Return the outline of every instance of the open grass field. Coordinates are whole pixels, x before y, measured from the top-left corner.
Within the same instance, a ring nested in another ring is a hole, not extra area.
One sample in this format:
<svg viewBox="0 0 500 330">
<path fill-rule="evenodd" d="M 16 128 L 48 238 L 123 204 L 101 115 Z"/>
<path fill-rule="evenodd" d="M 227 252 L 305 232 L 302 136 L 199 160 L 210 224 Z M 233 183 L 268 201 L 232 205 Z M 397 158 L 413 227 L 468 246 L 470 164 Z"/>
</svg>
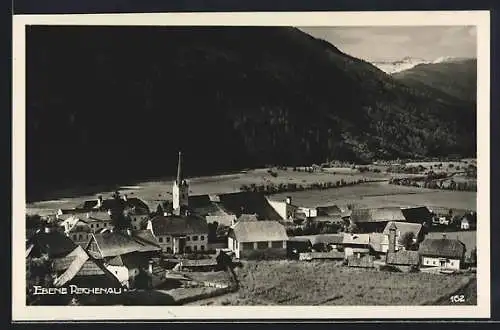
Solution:
<svg viewBox="0 0 500 330">
<path fill-rule="evenodd" d="M 217 298 L 213 303 L 227 305 L 422 305 L 444 300 L 450 294 L 462 288 L 468 283 L 470 278 L 466 275 L 457 275 L 451 276 L 420 273 L 394 273 L 335 266 L 330 262 L 271 261 L 259 262 L 244 262 L 243 267 L 236 271 L 241 285 L 240 289 L 237 293 Z M 210 299 L 198 303 L 211 304 Z"/>
<path fill-rule="evenodd" d="M 315 206 L 333 204 L 342 205 L 353 204 L 357 207 L 378 207 L 391 206 L 400 207 L 425 205 L 431 208 L 440 208 L 460 210 L 469 209 L 476 210 L 476 192 L 437 190 L 406 186 L 390 185 L 385 182 L 378 182 L 376 183 L 368 183 L 336 189 L 302 191 L 298 192 L 277 194 L 272 196 L 273 199 L 282 200 L 287 196 L 291 196 L 294 203 L 298 205 L 311 206 Z"/>
<path fill-rule="evenodd" d="M 319 182 L 325 182 L 336 181 L 344 179 L 347 182 L 366 178 L 369 179 L 385 179 L 385 175 L 378 173 L 360 173 L 355 170 L 347 169 L 343 171 L 339 169 L 330 171 L 309 173 L 305 172 L 295 172 L 290 169 L 286 171 L 282 170 L 277 171 L 278 176 L 274 177 L 267 172 L 266 168 L 246 171 L 241 173 L 194 178 L 188 179 L 190 184 L 190 195 L 227 193 L 240 191 L 240 187 L 245 184 L 249 185 L 253 183 L 257 185 L 262 184 L 272 183 L 276 185 L 290 183 L 295 183 L 304 185 Z M 111 195 L 114 191 L 98 190 L 91 195 L 82 188 L 80 192 L 76 186 L 75 189 L 67 190 L 53 194 L 59 197 L 56 199 L 39 201 L 27 204 L 27 213 L 49 214 L 60 208 L 71 208 L 86 200 L 95 199 L 97 194 L 101 194 L 106 197 Z M 155 181 L 143 182 L 119 187 L 119 191 L 132 197 L 136 196 L 142 199 L 149 204 L 152 209 L 156 208 L 158 200 L 171 199 L 172 185 L 172 180 L 165 180 L 163 181 Z"/>
</svg>

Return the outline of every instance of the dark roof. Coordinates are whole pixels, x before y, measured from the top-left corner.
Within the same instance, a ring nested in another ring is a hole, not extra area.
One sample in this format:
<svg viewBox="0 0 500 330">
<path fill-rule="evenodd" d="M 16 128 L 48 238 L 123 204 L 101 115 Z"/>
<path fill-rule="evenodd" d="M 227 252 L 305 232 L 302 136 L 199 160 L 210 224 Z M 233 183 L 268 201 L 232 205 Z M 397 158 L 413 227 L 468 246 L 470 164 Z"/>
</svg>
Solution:
<svg viewBox="0 0 500 330">
<path fill-rule="evenodd" d="M 393 227 L 402 235 L 407 232 L 411 232 L 413 233 L 415 238 L 419 237 L 420 232 L 422 229 L 422 224 L 418 223 L 401 222 L 397 222 L 391 221 L 386 226 L 383 232 L 383 233 L 388 235 L 390 232 L 390 227 Z"/>
<path fill-rule="evenodd" d="M 139 198 L 133 197 L 127 197 L 126 202 L 124 199 L 120 199 L 120 202 L 123 203 L 125 208 L 129 208 L 144 209 L 149 213 L 149 208 L 147 204 Z M 93 200 L 88 200 L 77 206 L 75 209 L 84 210 L 91 210 L 96 208 L 98 204 L 97 198 Z M 109 199 L 103 199 L 102 206 L 98 209 L 105 210 L 112 209 L 115 205 L 115 201 L 114 197 Z"/>
<path fill-rule="evenodd" d="M 388 207 L 386 208 L 362 209 L 354 209 L 351 214 L 351 220 L 356 223 L 373 222 L 398 221 L 406 221 L 400 208 L 392 207 Z"/>
<path fill-rule="evenodd" d="M 154 234 L 157 236 L 160 235 L 178 235 L 187 234 L 208 233 L 208 225 L 205 219 L 194 215 L 190 215 L 186 216 L 183 215 L 179 216 L 175 215 L 165 216 L 161 215 L 157 215 L 151 219 Z"/>
<path fill-rule="evenodd" d="M 418 265 L 419 263 L 419 255 L 418 251 L 400 250 L 396 252 L 388 252 L 386 256 L 386 260 L 387 264 L 400 265 Z"/>
<path fill-rule="evenodd" d="M 406 208 L 402 209 L 401 211 L 407 222 L 417 223 L 421 223 L 428 222 L 432 220 L 432 215 L 430 211 L 427 207 L 423 206 L 422 207 L 418 207 Z"/>
<path fill-rule="evenodd" d="M 263 193 L 255 192 L 238 192 L 234 193 L 220 194 L 219 197 L 220 201 L 219 206 L 228 213 L 236 215 L 238 217 L 242 214 L 257 214 L 259 220 L 281 220 L 281 217 L 270 204 Z"/>
<path fill-rule="evenodd" d="M 238 241 L 243 242 L 275 241 L 285 241 L 289 239 L 286 233 L 285 227 L 277 221 L 244 221 L 242 222 L 238 222 L 230 229 Z"/>
<path fill-rule="evenodd" d="M 28 245 L 34 245 L 30 253 L 31 256 L 39 256 L 42 254 L 47 254 L 51 258 L 64 256 L 68 254 L 74 250 L 77 246 L 73 241 L 62 233 L 53 229 L 48 233 L 44 232 L 46 231 L 41 230 L 33 235 L 29 240 Z"/>
<path fill-rule="evenodd" d="M 219 208 L 216 203 L 212 201 L 209 195 L 195 195 L 188 197 L 188 207 L 192 212 L 202 216 L 213 215 L 218 215 L 225 214 Z"/>
<path fill-rule="evenodd" d="M 311 217 L 312 220 L 318 222 L 326 222 L 337 223 L 342 221 L 340 214 L 336 215 L 319 215 L 315 217 Z"/>
<path fill-rule="evenodd" d="M 319 235 L 312 235 L 311 238 L 311 242 L 313 245 L 322 243 L 323 244 L 339 244 L 343 243 L 343 235 L 341 234 L 321 234 Z"/>
<path fill-rule="evenodd" d="M 419 252 L 421 255 L 428 256 L 444 257 L 453 258 L 463 258 L 466 249 L 465 244 L 460 241 L 456 239 L 446 239 L 448 238 L 434 239 L 428 238 L 421 242 L 419 248 Z"/>
<path fill-rule="evenodd" d="M 342 210 L 336 205 L 331 205 L 327 206 L 320 206 L 316 208 L 318 213 L 318 215 L 330 215 L 339 216 L 342 214 Z"/>
</svg>

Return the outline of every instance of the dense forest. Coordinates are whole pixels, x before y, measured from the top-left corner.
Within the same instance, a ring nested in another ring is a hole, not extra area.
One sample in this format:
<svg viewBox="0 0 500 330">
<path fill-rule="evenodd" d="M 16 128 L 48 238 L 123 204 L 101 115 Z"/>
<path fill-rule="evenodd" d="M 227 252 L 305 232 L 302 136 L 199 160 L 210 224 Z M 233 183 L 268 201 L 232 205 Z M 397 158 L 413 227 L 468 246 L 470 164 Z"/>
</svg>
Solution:
<svg viewBox="0 0 500 330">
<path fill-rule="evenodd" d="M 279 27 L 162 27 L 32 26 L 27 28 L 26 56 L 27 60 L 27 196 L 52 187 L 88 182 L 131 180 L 174 175 L 178 150 L 184 151 L 186 175 L 193 175 L 273 164 L 295 165 L 317 163 L 333 159 L 361 162 L 373 159 L 413 158 L 454 154 L 474 157 L 476 145 L 476 105 L 458 100 L 453 96 L 437 98 L 433 87 L 422 88 L 391 77 L 368 63 L 344 54 L 332 45 L 293 28 Z"/>
</svg>

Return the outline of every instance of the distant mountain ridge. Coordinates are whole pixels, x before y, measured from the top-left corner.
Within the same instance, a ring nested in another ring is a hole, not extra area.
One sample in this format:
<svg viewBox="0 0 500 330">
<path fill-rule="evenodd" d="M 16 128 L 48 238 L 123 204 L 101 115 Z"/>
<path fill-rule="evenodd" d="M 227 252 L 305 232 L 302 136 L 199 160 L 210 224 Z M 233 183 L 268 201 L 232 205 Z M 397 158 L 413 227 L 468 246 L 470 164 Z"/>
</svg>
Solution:
<svg viewBox="0 0 500 330">
<path fill-rule="evenodd" d="M 454 154 L 474 157 L 476 152 L 475 109 L 470 104 L 444 98 L 436 99 L 429 88 L 414 87 L 381 71 L 371 64 L 343 53 L 334 46 L 293 28 L 276 27 L 66 27 L 35 26 L 27 28 L 27 188 L 29 194 L 52 185 L 174 175 L 177 151 L 183 150 L 187 175 L 271 164 L 310 164 L 332 159 L 363 161 Z"/>
<path fill-rule="evenodd" d="M 412 68 L 418 65 L 424 64 L 441 63 L 445 62 L 446 63 L 460 62 L 464 60 L 469 60 L 469 58 L 455 57 L 446 56 L 440 57 L 432 61 L 419 58 L 415 58 L 407 56 L 399 60 L 391 61 L 376 61 L 370 62 L 374 65 L 381 70 L 389 74 L 392 74 L 411 69 Z"/>
</svg>

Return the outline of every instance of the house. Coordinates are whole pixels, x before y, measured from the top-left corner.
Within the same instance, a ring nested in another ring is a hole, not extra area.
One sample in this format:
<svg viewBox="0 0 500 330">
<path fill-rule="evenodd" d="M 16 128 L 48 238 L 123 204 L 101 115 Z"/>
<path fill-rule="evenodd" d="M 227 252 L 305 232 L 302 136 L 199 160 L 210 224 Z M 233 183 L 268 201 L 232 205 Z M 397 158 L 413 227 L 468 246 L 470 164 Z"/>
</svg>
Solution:
<svg viewBox="0 0 500 330">
<path fill-rule="evenodd" d="M 468 219 L 466 218 L 468 217 L 464 217 L 461 219 L 460 228 L 462 230 L 469 230 L 470 228 L 470 224 Z"/>
<path fill-rule="evenodd" d="M 422 266 L 433 267 L 437 267 L 457 270 L 461 268 L 463 264 L 466 250 L 465 244 L 457 239 L 449 239 L 444 236 L 440 239 L 433 239 L 427 238 L 420 244 L 419 251 Z"/>
<path fill-rule="evenodd" d="M 404 221 L 406 220 L 400 208 L 394 207 L 383 207 L 385 208 L 363 209 L 353 209 L 349 218 L 350 222 L 356 224 L 358 228 L 361 233 L 382 232 L 386 226 L 388 222 L 393 221 Z"/>
<path fill-rule="evenodd" d="M 60 223 L 60 227 L 63 228 L 65 234 L 73 240 L 77 244 L 83 247 L 87 244 L 91 236 L 91 233 L 96 232 L 104 228 L 109 229 L 113 227 L 111 218 L 109 212 L 96 211 L 98 212 L 90 212 L 74 214 L 69 217 Z"/>
<path fill-rule="evenodd" d="M 266 198 L 268 202 L 272 207 L 279 215 L 281 220 L 292 220 L 295 218 L 295 214 L 298 210 L 299 211 L 299 207 L 295 205 L 292 204 L 292 200 L 290 196 L 286 197 L 284 201 L 280 201 L 274 200 L 270 198 Z M 307 213 L 302 210 L 300 210 L 301 214 L 302 212 L 307 218 Z"/>
<path fill-rule="evenodd" d="M 421 224 L 427 226 L 427 228 L 431 228 L 433 218 L 433 214 L 430 209 L 424 206 L 420 206 L 418 207 L 414 207 L 402 208 L 401 211 L 402 212 L 406 222 L 413 223 Z"/>
<path fill-rule="evenodd" d="M 420 262 L 420 257 L 418 251 L 406 250 L 402 248 L 397 249 L 398 231 L 398 225 L 401 223 L 394 222 L 390 222 L 386 228 L 387 233 L 389 240 L 389 245 L 388 250 L 386 256 L 386 264 L 394 266 L 404 271 L 408 271 L 412 269 L 412 267 L 417 267 Z M 400 225 L 399 230 L 402 229 Z"/>
<path fill-rule="evenodd" d="M 400 222 L 390 221 L 386 226 L 382 234 L 389 235 L 391 228 L 395 228 L 396 240 L 396 244 L 395 251 L 405 247 L 402 241 L 404 235 L 411 235 L 412 239 L 411 245 L 415 245 L 421 242 L 424 238 L 423 224 L 418 223 Z"/>
<path fill-rule="evenodd" d="M 204 218 L 194 215 L 157 215 L 148 221 L 147 227 L 152 233 L 161 247 L 163 252 L 177 254 L 188 253 L 207 250 L 208 238 L 208 224 Z"/>
<path fill-rule="evenodd" d="M 62 233 L 46 226 L 43 230 L 38 230 L 27 243 L 26 256 L 27 258 L 32 257 L 38 258 L 44 256 L 50 259 L 62 258 L 65 257 L 72 252 L 78 247 L 73 241 Z"/>
<path fill-rule="evenodd" d="M 143 273 L 150 274 L 150 261 L 161 251 L 161 247 L 156 243 L 154 237 L 147 230 L 136 232 L 130 230 L 122 231 L 115 231 L 107 230 L 100 233 L 94 233 L 86 248 L 87 252 L 92 258 L 102 261 L 105 267 L 119 280 L 121 284 L 127 287 L 134 287 L 136 278 Z"/>
<path fill-rule="evenodd" d="M 353 255 L 360 256 L 369 254 L 371 246 L 370 243 L 370 234 L 356 234 L 344 233 L 341 245 L 345 253 L 346 258 Z"/>
<path fill-rule="evenodd" d="M 316 208 L 317 212 L 317 216 L 324 216 L 337 217 L 341 217 L 342 213 L 342 210 L 336 205 L 328 205 L 326 206 L 319 206 Z"/>
<path fill-rule="evenodd" d="M 287 252 L 287 245 L 288 237 L 284 226 L 276 221 L 244 221 L 237 223 L 230 228 L 228 239 L 228 248 L 235 253 L 236 258 L 273 257 L 285 257 Z"/>
</svg>

